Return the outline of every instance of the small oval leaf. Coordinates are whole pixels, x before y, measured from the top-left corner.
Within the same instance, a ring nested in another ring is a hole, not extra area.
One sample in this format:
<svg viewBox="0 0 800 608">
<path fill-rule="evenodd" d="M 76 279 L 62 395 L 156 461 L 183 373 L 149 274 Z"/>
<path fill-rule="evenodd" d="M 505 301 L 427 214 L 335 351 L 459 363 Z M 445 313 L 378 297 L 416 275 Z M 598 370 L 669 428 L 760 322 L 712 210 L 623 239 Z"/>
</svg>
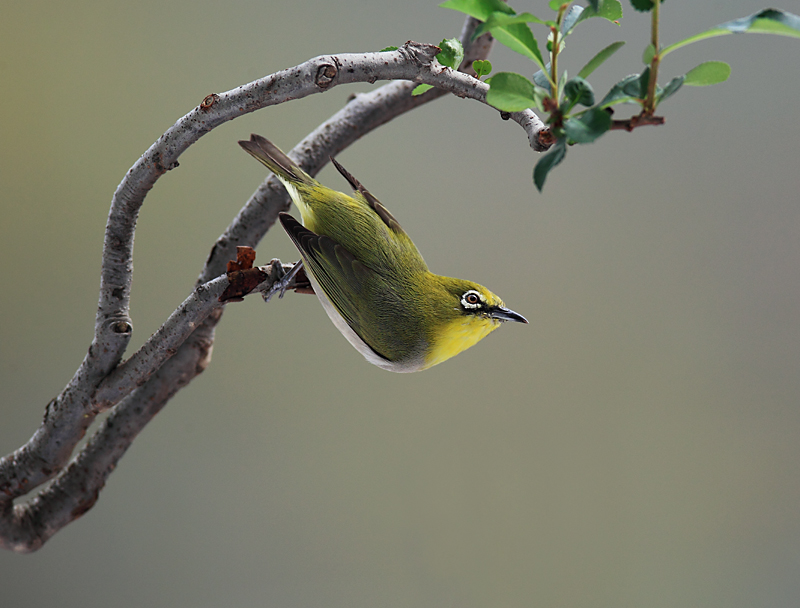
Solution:
<svg viewBox="0 0 800 608">
<path fill-rule="evenodd" d="M 603 108 L 609 107 L 618 103 L 633 101 L 638 99 L 638 90 L 641 74 L 633 74 L 626 77 L 614 85 L 612 88 L 598 105 L 598 107 Z M 626 92 L 633 86 L 635 92 L 631 93 Z"/>
<path fill-rule="evenodd" d="M 447 0 L 438 6 L 440 7 L 455 10 L 471 16 L 481 21 L 486 21 L 489 17 L 491 13 L 497 11 L 512 14 L 516 11 L 501 0 Z"/>
<path fill-rule="evenodd" d="M 599 52 L 582 68 L 578 74 L 579 77 L 586 78 L 620 48 L 626 43 L 622 41 L 618 41 L 611 44 L 606 47 Z"/>
<path fill-rule="evenodd" d="M 657 104 L 659 104 L 679 90 L 684 83 L 685 77 L 683 76 L 679 76 L 672 79 L 663 90 L 658 93 L 657 98 Z"/>
<path fill-rule="evenodd" d="M 533 175 L 533 180 L 535 185 L 540 192 L 542 191 L 545 181 L 549 172 L 563 160 L 566 154 L 566 139 L 563 138 L 556 141 L 552 148 L 539 160 L 534 168 Z"/>
<path fill-rule="evenodd" d="M 441 50 L 436 56 L 437 61 L 441 64 L 454 70 L 458 69 L 464 57 L 464 51 L 461 42 L 457 39 L 445 39 L 440 42 L 439 46 Z"/>
<path fill-rule="evenodd" d="M 483 76 L 488 75 L 492 70 L 492 65 L 490 61 L 486 60 L 475 60 L 472 64 L 472 69 L 476 72 L 476 76 L 479 80 Z"/>
<path fill-rule="evenodd" d="M 412 96 L 417 96 L 422 94 L 433 88 L 433 85 L 423 84 L 418 84 L 412 91 Z"/>
<path fill-rule="evenodd" d="M 534 86 L 528 79 L 516 73 L 500 72 L 493 76 L 486 100 L 488 104 L 502 111 L 511 112 L 522 111 L 535 105 Z"/>
<path fill-rule="evenodd" d="M 622 6 L 619 0 L 604 0 L 601 6 L 589 6 L 579 15 L 575 24 L 579 23 L 587 19 L 594 17 L 601 17 L 613 23 L 619 25 L 618 21 L 623 15 Z"/>
<path fill-rule="evenodd" d="M 591 143 L 610 129 L 612 125 L 611 115 L 607 111 L 597 108 L 593 108 L 578 117 L 572 117 L 566 120 L 563 125 L 568 139 L 572 142 L 577 143 Z"/>
<path fill-rule="evenodd" d="M 683 84 L 691 86 L 706 86 L 716 84 L 727 80 L 731 72 L 731 68 L 729 64 L 719 61 L 708 61 L 697 66 L 688 72 L 685 76 Z"/>
<path fill-rule="evenodd" d="M 569 80 L 565 86 L 564 93 L 567 99 L 573 104 L 578 103 L 587 107 L 594 105 L 594 93 L 590 84 L 584 78 L 576 77 Z"/>
<path fill-rule="evenodd" d="M 645 49 L 643 53 L 642 61 L 645 65 L 649 65 L 652 61 L 655 55 L 655 48 L 651 42 Z"/>
<path fill-rule="evenodd" d="M 734 33 L 742 33 L 746 32 L 772 34 L 796 37 L 800 37 L 800 16 L 778 9 L 765 9 L 747 17 L 727 22 L 668 46 L 661 51 L 662 58 L 674 50 L 684 46 L 707 38 Z"/>
</svg>

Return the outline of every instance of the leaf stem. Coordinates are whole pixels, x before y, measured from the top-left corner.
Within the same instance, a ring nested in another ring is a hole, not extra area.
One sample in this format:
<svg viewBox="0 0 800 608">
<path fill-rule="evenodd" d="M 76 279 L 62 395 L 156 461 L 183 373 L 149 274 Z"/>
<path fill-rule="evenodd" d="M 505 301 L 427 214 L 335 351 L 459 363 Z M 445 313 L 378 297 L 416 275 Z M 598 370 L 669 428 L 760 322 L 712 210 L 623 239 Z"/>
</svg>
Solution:
<svg viewBox="0 0 800 608">
<path fill-rule="evenodd" d="M 558 54 L 557 50 L 558 46 L 558 28 L 552 27 L 553 37 L 553 41 L 551 45 L 551 75 L 550 79 L 551 89 L 551 96 L 557 109 L 558 106 L 558 97 L 557 60 Z"/>
<path fill-rule="evenodd" d="M 661 58 L 661 51 L 659 43 L 659 22 L 660 0 L 654 0 L 654 5 L 652 10 L 651 33 L 651 42 L 654 50 L 654 54 L 651 61 L 648 88 L 643 110 L 644 114 L 653 115 L 656 105 L 656 94 L 658 70 Z"/>
<path fill-rule="evenodd" d="M 557 17 L 557 27 L 551 27 L 553 38 L 551 45 L 551 74 L 550 78 L 551 92 L 551 97 L 554 102 L 555 108 L 558 109 L 559 105 L 558 92 L 559 88 L 558 83 L 558 57 L 561 41 L 560 32 L 566 10 L 571 2 L 566 2 L 560 6 Z"/>
</svg>

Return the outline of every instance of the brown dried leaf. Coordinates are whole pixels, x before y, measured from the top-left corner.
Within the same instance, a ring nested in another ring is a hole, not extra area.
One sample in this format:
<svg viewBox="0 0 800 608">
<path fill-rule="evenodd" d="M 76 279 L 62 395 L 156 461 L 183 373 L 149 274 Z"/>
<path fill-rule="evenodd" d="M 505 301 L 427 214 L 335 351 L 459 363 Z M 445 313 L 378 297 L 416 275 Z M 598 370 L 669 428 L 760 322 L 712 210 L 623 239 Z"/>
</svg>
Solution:
<svg viewBox="0 0 800 608">
<path fill-rule="evenodd" d="M 266 279 L 268 275 L 258 268 L 252 267 L 256 256 L 255 250 L 246 246 L 238 246 L 237 251 L 237 261 L 228 261 L 227 268 L 228 286 L 219 298 L 219 302 L 229 302 L 242 301 L 244 296 L 252 292 L 255 287 Z"/>
</svg>

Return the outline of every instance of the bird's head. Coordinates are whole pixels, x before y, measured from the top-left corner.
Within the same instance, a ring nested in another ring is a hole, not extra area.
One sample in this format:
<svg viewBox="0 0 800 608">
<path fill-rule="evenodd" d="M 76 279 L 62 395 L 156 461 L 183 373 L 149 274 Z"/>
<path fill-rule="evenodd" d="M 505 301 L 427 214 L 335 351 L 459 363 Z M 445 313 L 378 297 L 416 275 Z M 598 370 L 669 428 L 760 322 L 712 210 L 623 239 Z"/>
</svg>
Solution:
<svg viewBox="0 0 800 608">
<path fill-rule="evenodd" d="M 495 294 L 481 285 L 465 280 L 457 280 L 447 289 L 456 301 L 454 308 L 462 319 L 489 320 L 496 325 L 505 321 L 511 321 L 529 323 L 523 316 L 505 307 L 504 302 Z"/>
<path fill-rule="evenodd" d="M 446 277 L 437 277 L 440 287 L 435 297 L 438 310 L 436 325 L 431 333 L 430 348 L 427 358 L 427 367 L 437 364 L 474 345 L 505 321 L 529 323 L 523 316 L 505 307 L 504 302 L 490 290 L 474 282 Z"/>
</svg>

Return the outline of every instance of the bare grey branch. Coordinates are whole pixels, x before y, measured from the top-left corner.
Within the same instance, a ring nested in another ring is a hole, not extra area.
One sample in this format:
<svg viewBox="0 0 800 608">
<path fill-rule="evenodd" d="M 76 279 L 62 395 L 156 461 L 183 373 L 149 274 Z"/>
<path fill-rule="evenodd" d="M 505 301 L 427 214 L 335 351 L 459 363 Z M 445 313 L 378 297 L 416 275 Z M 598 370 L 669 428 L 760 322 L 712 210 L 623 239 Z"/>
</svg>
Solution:
<svg viewBox="0 0 800 608">
<path fill-rule="evenodd" d="M 227 285 L 227 277 L 221 276 L 207 283 L 197 286 L 192 293 L 170 316 L 166 321 L 133 356 L 116 367 L 99 385 L 92 399 L 93 409 L 97 412 L 105 411 L 147 380 L 166 360 L 175 354 L 182 343 L 205 319 L 215 307 L 223 306 L 218 301 L 219 296 Z"/>
</svg>

